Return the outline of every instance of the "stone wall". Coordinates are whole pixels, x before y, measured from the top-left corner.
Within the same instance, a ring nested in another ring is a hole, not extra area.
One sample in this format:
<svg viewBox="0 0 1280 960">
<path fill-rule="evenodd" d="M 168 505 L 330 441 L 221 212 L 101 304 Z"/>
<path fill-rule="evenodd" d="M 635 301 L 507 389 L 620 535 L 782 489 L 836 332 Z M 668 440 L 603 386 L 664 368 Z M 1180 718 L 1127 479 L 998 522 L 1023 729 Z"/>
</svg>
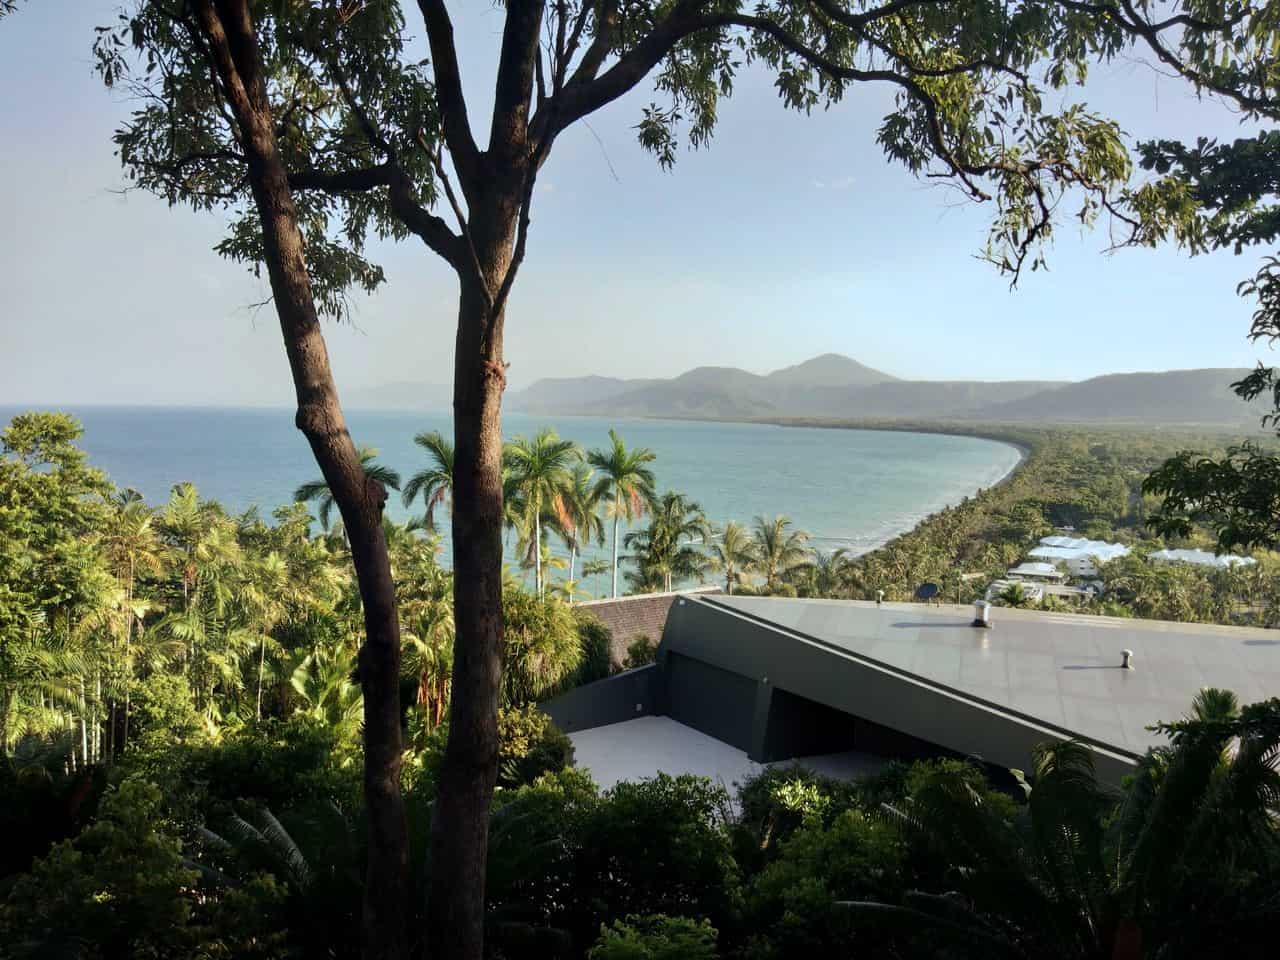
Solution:
<svg viewBox="0 0 1280 960">
<path fill-rule="evenodd" d="M 692 590 L 667 593 L 636 595 L 618 598 L 583 602 L 575 606 L 597 617 L 612 633 L 611 658 L 616 669 L 626 660 L 628 646 L 639 636 L 646 636 L 656 645 L 660 642 L 671 605 L 680 594 L 716 594 L 722 592 L 719 587 L 705 587 Z"/>
</svg>

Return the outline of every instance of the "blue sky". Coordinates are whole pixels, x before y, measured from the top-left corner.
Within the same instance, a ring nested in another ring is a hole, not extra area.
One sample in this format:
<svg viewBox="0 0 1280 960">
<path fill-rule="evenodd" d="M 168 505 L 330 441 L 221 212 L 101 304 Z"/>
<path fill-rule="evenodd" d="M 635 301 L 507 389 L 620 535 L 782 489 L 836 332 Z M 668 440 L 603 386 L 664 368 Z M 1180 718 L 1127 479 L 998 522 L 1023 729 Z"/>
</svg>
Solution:
<svg viewBox="0 0 1280 960">
<path fill-rule="evenodd" d="M 665 172 L 635 144 L 633 126 L 653 94 L 640 90 L 562 137 L 539 183 L 527 258 L 509 308 L 506 349 L 516 387 L 546 375 L 668 376 L 700 364 L 733 365 L 762 373 L 831 350 L 899 376 L 926 379 L 1076 379 L 1117 371 L 1247 365 L 1270 352 L 1245 341 L 1251 307 L 1234 293 L 1264 251 L 1190 259 L 1172 249 L 1104 254 L 1106 235 L 1062 229 L 1049 256 L 1051 272 L 1028 275 L 1017 291 L 975 256 L 985 237 L 987 212 L 886 162 L 873 139 L 890 99 L 885 90 L 864 86 L 833 110 L 806 117 L 784 111 L 763 72 L 744 73 L 708 150 L 682 153 L 673 171 Z M 94 0 L 44 0 L 0 22 L 1 220 L 0 402 L 289 404 L 292 392 L 273 312 L 248 307 L 266 295 L 258 282 L 211 252 L 224 226 L 217 216 L 172 209 L 144 194 L 119 195 L 122 178 L 109 136 L 130 105 L 97 82 L 89 57 L 93 25 L 112 21 L 118 5 Z M 390 281 L 375 297 L 359 301 L 355 324 L 327 331 L 340 386 L 352 388 L 393 381 L 449 381 L 457 281 L 417 243 L 373 248 Z M 1197 102 L 1183 86 L 1132 59 L 1095 70 L 1086 98 L 1136 136 L 1237 136 L 1236 120 L 1222 105 Z M 473 118 L 484 118 L 501 16 L 484 0 L 472 0 L 455 17 Z"/>
</svg>

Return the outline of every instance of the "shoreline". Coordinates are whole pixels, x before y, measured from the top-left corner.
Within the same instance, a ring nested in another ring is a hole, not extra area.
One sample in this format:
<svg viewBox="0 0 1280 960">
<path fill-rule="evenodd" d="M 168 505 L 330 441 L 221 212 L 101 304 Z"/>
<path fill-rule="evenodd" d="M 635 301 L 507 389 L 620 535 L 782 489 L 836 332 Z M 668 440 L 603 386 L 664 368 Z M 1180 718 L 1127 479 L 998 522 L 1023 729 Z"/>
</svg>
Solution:
<svg viewBox="0 0 1280 960">
<path fill-rule="evenodd" d="M 956 503 L 981 495 L 985 491 L 997 489 L 1011 482 L 1028 462 L 1036 447 L 1030 438 L 1015 439 L 1002 432 L 998 425 L 978 425 L 977 429 L 948 429 L 949 425 L 938 423 L 891 423 L 836 421 L 812 421 L 777 419 L 765 421 L 755 420 L 746 422 L 765 423 L 783 427 L 795 427 L 913 433 L 947 436 L 964 436 L 1003 444 L 1014 448 L 1018 456 L 1012 466 L 993 484 L 978 488 Z M 855 555 L 856 560 L 870 556 L 918 530 L 940 511 L 934 510 L 921 517 L 911 526 L 897 532 L 876 545 Z"/>
</svg>

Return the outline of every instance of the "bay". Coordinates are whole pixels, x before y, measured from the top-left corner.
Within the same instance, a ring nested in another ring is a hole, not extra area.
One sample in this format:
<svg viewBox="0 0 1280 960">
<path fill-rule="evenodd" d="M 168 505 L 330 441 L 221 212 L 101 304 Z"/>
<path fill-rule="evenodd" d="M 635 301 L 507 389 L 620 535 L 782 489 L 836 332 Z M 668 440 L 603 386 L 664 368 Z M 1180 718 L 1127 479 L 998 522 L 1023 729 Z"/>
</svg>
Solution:
<svg viewBox="0 0 1280 960">
<path fill-rule="evenodd" d="M 659 490 L 676 489 L 700 503 L 712 523 L 751 522 L 755 516 L 785 514 L 821 548 L 863 553 L 908 530 L 926 516 L 999 481 L 1017 464 L 1021 453 L 1011 445 L 973 437 L 903 432 L 787 427 L 758 424 L 531 416 L 515 413 L 504 416 L 504 435 L 531 435 L 545 425 L 588 448 L 605 446 L 612 426 L 630 447 L 644 446 L 654 450 Z M 86 428 L 82 443 L 94 465 L 107 471 L 117 486 L 136 488 L 151 504 L 163 504 L 175 483 L 193 482 L 204 497 L 218 500 L 232 513 L 257 505 L 264 515 L 290 499 L 295 486 L 320 474 L 288 410 L 131 407 L 67 408 Z M 347 417 L 355 442 L 379 448 L 379 460 L 407 477 L 425 465 L 425 455 L 412 442 L 418 431 L 439 430 L 451 437 L 450 416 L 408 412 L 351 411 Z M 387 511 L 402 521 L 410 514 L 393 493 Z M 0 408 L 3 423 L 23 408 Z M 448 561 L 448 536 L 443 537 L 442 559 Z M 554 541 L 553 552 L 567 552 Z"/>
</svg>

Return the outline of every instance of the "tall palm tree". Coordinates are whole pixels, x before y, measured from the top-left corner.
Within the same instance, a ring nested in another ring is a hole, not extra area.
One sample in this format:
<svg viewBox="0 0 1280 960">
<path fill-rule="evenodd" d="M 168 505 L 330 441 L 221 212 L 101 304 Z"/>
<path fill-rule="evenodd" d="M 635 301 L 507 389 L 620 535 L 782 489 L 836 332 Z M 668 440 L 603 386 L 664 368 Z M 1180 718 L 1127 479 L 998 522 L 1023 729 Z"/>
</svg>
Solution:
<svg viewBox="0 0 1280 960">
<path fill-rule="evenodd" d="M 632 557 L 639 569 L 638 583 L 644 585 L 657 582 L 669 593 L 675 579 L 687 579 L 701 575 L 709 564 L 707 558 L 696 545 L 706 542 L 710 535 L 710 527 L 699 504 L 674 491 L 668 491 L 659 498 L 652 508 L 652 517 L 647 529 L 628 533 L 624 539 L 625 547 L 635 551 Z"/>
<path fill-rule="evenodd" d="M 808 564 L 809 557 L 806 545 L 809 536 L 805 531 L 791 530 L 790 518 L 780 515 L 770 519 L 760 516 L 755 517 L 755 537 L 759 551 L 758 569 L 765 576 L 765 590 L 773 591 L 792 573 Z"/>
<path fill-rule="evenodd" d="M 294 502 L 310 502 L 315 501 L 318 505 L 318 515 L 322 528 L 327 532 L 330 527 L 330 520 L 335 501 L 325 479 L 321 478 L 304 483 L 296 489 L 293 496 Z M 358 452 L 360 463 L 367 477 L 377 481 L 385 487 L 399 491 L 401 482 L 400 474 L 391 468 L 376 462 L 378 452 L 376 448 L 360 445 Z"/>
<path fill-rule="evenodd" d="M 604 524 L 600 513 L 601 495 L 590 466 L 583 461 L 574 465 L 570 475 L 569 482 L 559 502 L 563 511 L 559 519 L 561 532 L 570 551 L 567 580 L 574 581 L 577 556 L 584 545 L 593 541 L 600 545 L 604 543 Z"/>
<path fill-rule="evenodd" d="M 608 496 L 611 500 L 610 512 L 613 522 L 612 597 L 618 597 L 619 521 L 624 518 L 629 522 L 644 514 L 655 499 L 655 476 L 647 465 L 657 458 L 650 449 L 642 447 L 629 451 L 620 437 L 611 429 L 609 433 L 611 444 L 607 449 L 590 451 L 587 458 L 589 463 L 602 474 L 596 485 L 601 498 Z"/>
<path fill-rule="evenodd" d="M 808 585 L 814 596 L 821 597 L 833 597 L 843 593 L 849 582 L 851 560 L 847 548 L 841 547 L 831 551 L 816 549 L 811 553 L 811 560 L 808 572 Z"/>
<path fill-rule="evenodd" d="M 552 428 L 542 428 L 531 440 L 519 435 L 507 445 L 507 454 L 510 464 L 512 482 L 523 502 L 525 523 L 532 540 L 536 593 L 540 598 L 543 594 L 542 532 L 544 520 L 548 515 L 553 518 L 563 514 L 563 500 L 570 481 L 572 464 L 581 459 L 581 451 L 575 443 L 560 438 Z"/>
<path fill-rule="evenodd" d="M 749 530 L 738 523 L 729 521 L 710 544 L 712 565 L 725 573 L 725 593 L 732 595 L 734 585 L 745 573 L 754 568 L 759 558 L 757 545 Z"/>
<path fill-rule="evenodd" d="M 405 507 L 409 507 L 420 495 L 425 508 L 424 527 L 434 533 L 436 529 L 434 514 L 436 507 L 445 504 L 452 516 L 452 500 L 454 460 L 454 445 L 438 431 L 417 433 L 413 441 L 428 454 L 429 464 L 417 472 L 405 483 L 402 498 Z"/>
</svg>

